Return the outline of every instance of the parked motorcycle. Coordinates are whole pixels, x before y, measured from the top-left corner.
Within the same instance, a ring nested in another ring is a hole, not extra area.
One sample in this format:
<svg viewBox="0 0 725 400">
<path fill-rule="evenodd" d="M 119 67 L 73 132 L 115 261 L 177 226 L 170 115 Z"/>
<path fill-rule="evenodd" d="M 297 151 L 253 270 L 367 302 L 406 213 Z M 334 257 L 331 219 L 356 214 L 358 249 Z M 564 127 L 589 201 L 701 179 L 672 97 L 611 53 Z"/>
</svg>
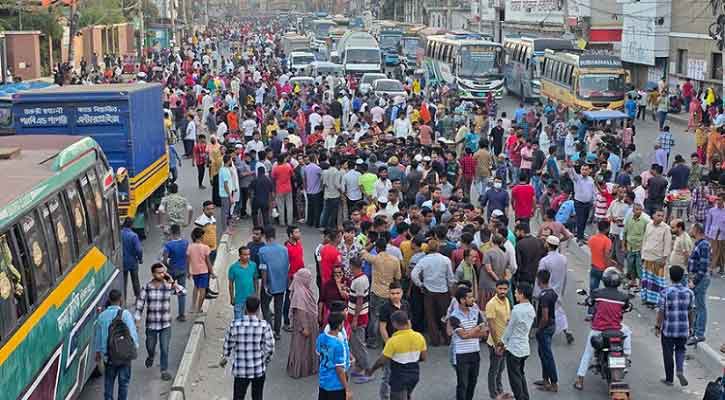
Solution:
<svg viewBox="0 0 725 400">
<path fill-rule="evenodd" d="M 629 385 L 624 379 L 626 374 L 629 361 L 624 353 L 624 342 L 625 336 L 620 330 L 610 330 L 591 337 L 591 344 L 595 352 L 592 363 L 589 368 L 594 374 L 598 374 L 608 383 L 610 400 L 629 400 L 631 395 Z M 585 289 L 580 289 L 576 292 L 581 296 L 586 296 L 584 301 L 578 304 L 593 308 L 593 301 Z M 628 312 L 632 310 L 631 305 L 623 312 Z"/>
</svg>

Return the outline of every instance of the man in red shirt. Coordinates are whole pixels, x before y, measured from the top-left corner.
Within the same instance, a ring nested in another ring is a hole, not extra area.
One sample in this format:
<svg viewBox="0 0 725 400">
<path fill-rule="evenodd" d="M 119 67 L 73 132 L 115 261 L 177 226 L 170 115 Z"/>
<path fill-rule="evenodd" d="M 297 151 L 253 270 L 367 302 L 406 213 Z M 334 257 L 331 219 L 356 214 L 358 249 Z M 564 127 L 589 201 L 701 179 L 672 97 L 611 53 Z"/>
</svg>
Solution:
<svg viewBox="0 0 725 400">
<path fill-rule="evenodd" d="M 605 269 L 610 265 L 614 266 L 615 262 L 611 260 L 612 248 L 612 242 L 608 235 L 610 227 L 609 220 L 598 221 L 597 227 L 598 232 L 590 238 L 587 243 L 590 249 L 591 257 L 590 284 L 590 294 L 599 287 Z M 591 321 L 594 308 L 590 307 L 588 313 L 586 320 Z"/>
<path fill-rule="evenodd" d="M 288 251 L 289 264 L 288 277 L 288 284 L 291 285 L 293 277 L 297 271 L 305 267 L 304 262 L 304 249 L 301 240 L 301 231 L 297 226 L 291 225 L 287 227 L 288 240 L 285 242 L 285 246 Z M 290 298 L 291 294 L 289 288 L 285 293 L 283 308 L 283 312 L 284 324 L 283 329 L 288 332 L 292 331 L 289 318 Z"/>
<path fill-rule="evenodd" d="M 514 211 L 515 220 L 527 224 L 534 214 L 536 201 L 535 191 L 532 185 L 529 184 L 529 177 L 525 174 L 519 175 L 519 183 L 512 188 L 511 195 L 512 207 Z"/>
<path fill-rule="evenodd" d="M 459 162 L 461 169 L 461 173 L 459 176 L 459 180 L 456 184 L 456 187 L 463 187 L 464 191 L 464 195 L 470 193 L 470 187 L 472 183 L 475 176 L 476 162 L 472 154 L 472 150 L 469 148 L 465 148 L 465 155 L 461 158 Z"/>
<path fill-rule="evenodd" d="M 326 230 L 326 244 L 324 244 L 320 250 L 320 262 L 321 288 L 332 278 L 333 269 L 335 265 L 342 264 L 342 258 L 338 249 L 339 239 L 339 235 L 336 229 Z"/>
<path fill-rule="evenodd" d="M 277 208 L 280 214 L 280 225 L 289 225 L 293 224 L 292 183 L 292 177 L 294 173 L 292 166 L 286 160 L 287 155 L 281 153 L 277 158 L 277 165 L 272 168 L 271 177 L 275 185 L 275 195 Z M 286 224 L 285 222 L 286 215 Z"/>
</svg>

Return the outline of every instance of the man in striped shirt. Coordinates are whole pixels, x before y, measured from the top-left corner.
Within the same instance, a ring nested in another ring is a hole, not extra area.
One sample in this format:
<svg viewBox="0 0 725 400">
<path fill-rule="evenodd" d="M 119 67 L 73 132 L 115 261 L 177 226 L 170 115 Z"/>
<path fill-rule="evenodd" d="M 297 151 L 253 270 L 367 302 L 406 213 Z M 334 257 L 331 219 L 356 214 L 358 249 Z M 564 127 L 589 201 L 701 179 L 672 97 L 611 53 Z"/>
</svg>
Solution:
<svg viewBox="0 0 725 400">
<path fill-rule="evenodd" d="M 450 315 L 449 324 L 452 331 L 452 346 L 454 347 L 457 379 L 456 400 L 472 400 L 478 378 L 480 366 L 480 339 L 488 337 L 488 328 L 479 308 L 475 304 L 475 300 L 472 290 L 464 285 L 456 290 L 455 297 L 459 305 Z"/>
</svg>

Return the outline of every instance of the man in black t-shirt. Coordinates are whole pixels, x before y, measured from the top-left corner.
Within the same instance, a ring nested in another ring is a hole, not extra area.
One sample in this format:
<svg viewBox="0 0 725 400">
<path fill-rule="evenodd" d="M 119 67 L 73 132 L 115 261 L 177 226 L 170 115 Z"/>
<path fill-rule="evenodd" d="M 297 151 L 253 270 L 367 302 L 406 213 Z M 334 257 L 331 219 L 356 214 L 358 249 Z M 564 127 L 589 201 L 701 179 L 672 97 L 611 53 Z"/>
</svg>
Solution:
<svg viewBox="0 0 725 400">
<path fill-rule="evenodd" d="M 392 315 L 397 311 L 404 311 L 410 314 L 410 307 L 407 301 L 402 299 L 403 292 L 402 287 L 399 281 L 392 281 L 389 286 L 389 297 L 388 301 L 384 303 L 379 312 L 379 332 L 385 344 L 395 331 L 392 321 Z M 386 399 L 390 397 L 390 376 L 391 370 L 388 362 L 384 366 L 380 389 L 380 398 Z"/>
<path fill-rule="evenodd" d="M 541 289 L 538 302 L 536 315 L 538 323 L 536 336 L 538 345 L 538 353 L 541 361 L 543 377 L 542 381 L 536 381 L 535 384 L 541 390 L 551 392 L 558 392 L 558 378 L 555 361 L 552 350 L 552 338 L 555 332 L 555 310 L 558 296 L 554 290 L 549 286 L 550 272 L 542 269 L 537 272 L 537 277 L 538 285 Z"/>
</svg>

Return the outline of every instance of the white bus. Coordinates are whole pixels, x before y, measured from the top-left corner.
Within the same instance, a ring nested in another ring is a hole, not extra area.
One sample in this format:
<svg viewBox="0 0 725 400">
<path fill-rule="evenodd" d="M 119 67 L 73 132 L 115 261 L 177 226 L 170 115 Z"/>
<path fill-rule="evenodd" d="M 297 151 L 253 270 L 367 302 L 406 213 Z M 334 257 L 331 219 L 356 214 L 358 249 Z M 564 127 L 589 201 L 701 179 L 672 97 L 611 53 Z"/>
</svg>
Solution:
<svg viewBox="0 0 725 400">
<path fill-rule="evenodd" d="M 459 98 L 471 100 L 483 100 L 489 92 L 497 98 L 503 98 L 503 76 L 502 72 L 503 50 L 501 44 L 485 40 L 481 35 L 465 33 L 467 34 L 450 34 L 427 37 L 423 66 L 428 84 L 447 85 L 455 90 Z"/>
</svg>

